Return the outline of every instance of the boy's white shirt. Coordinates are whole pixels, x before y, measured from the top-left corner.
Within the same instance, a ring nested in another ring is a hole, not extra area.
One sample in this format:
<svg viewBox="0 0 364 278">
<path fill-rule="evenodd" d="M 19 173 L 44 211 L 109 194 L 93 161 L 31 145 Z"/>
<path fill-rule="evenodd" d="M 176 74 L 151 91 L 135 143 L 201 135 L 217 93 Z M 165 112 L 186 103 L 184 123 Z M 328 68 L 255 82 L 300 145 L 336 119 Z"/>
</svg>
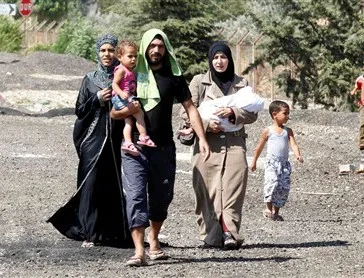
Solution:
<svg viewBox="0 0 364 278">
<path fill-rule="evenodd" d="M 214 114 L 217 108 L 238 107 L 245 110 L 249 112 L 258 113 L 264 109 L 264 99 L 255 94 L 250 86 L 246 86 L 246 87 L 239 89 L 236 93 L 231 95 L 225 96 L 215 99 L 202 102 L 198 109 L 201 116 L 202 120 L 207 121 L 214 120 L 218 120 L 221 126 L 225 132 L 232 132 L 240 130 L 243 126 L 243 124 L 237 125 L 229 122 L 228 118 L 221 118 L 215 115 Z"/>
</svg>

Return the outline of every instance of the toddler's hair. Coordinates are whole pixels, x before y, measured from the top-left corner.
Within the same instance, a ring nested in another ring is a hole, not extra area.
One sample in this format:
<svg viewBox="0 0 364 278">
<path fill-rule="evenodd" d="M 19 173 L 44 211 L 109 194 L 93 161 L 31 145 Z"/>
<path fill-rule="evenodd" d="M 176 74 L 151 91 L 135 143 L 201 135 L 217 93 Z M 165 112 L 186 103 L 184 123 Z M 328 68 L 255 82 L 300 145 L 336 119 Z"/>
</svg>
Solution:
<svg viewBox="0 0 364 278">
<path fill-rule="evenodd" d="M 289 110 L 289 105 L 285 102 L 283 101 L 278 100 L 271 102 L 269 106 L 269 113 L 273 119 L 273 113 L 276 112 L 280 112 L 282 108 L 288 108 Z"/>
<path fill-rule="evenodd" d="M 125 47 L 131 47 L 135 49 L 136 50 L 137 50 L 137 46 L 133 41 L 127 40 L 120 40 L 117 46 L 117 54 L 119 55 L 123 55 L 125 51 Z"/>
</svg>

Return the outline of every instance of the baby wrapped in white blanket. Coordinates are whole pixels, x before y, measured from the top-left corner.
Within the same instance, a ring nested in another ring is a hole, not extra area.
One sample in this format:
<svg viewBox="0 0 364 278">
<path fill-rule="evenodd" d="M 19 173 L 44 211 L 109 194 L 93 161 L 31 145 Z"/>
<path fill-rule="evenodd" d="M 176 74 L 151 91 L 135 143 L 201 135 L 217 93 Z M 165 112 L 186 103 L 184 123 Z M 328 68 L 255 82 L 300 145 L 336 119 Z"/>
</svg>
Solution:
<svg viewBox="0 0 364 278">
<path fill-rule="evenodd" d="M 238 107 L 250 112 L 258 113 L 264 109 L 264 99 L 255 94 L 250 86 L 247 86 L 240 89 L 234 94 L 222 97 L 215 99 L 202 102 L 198 109 L 200 114 L 203 121 L 218 120 L 222 128 L 226 132 L 232 132 L 240 130 L 242 128 L 243 124 L 236 125 L 232 123 L 226 118 L 222 118 L 215 115 L 214 114 L 217 108 L 233 107 Z"/>
</svg>

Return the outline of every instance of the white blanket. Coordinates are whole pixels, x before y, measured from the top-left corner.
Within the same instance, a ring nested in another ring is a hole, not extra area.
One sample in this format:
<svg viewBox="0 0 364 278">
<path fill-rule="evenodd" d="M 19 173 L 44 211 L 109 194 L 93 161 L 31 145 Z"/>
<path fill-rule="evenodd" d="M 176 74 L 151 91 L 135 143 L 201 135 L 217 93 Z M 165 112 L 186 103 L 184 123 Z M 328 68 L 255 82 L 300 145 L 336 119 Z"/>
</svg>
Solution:
<svg viewBox="0 0 364 278">
<path fill-rule="evenodd" d="M 231 132 L 240 130 L 242 128 L 243 124 L 236 125 L 228 121 L 228 119 L 219 117 L 214 114 L 217 108 L 236 107 L 243 109 L 250 112 L 258 113 L 264 109 L 264 99 L 255 94 L 250 86 L 246 86 L 246 87 L 239 89 L 236 93 L 231 95 L 225 96 L 212 100 L 202 102 L 198 109 L 203 120 L 218 120 L 221 126 L 225 132 Z"/>
</svg>

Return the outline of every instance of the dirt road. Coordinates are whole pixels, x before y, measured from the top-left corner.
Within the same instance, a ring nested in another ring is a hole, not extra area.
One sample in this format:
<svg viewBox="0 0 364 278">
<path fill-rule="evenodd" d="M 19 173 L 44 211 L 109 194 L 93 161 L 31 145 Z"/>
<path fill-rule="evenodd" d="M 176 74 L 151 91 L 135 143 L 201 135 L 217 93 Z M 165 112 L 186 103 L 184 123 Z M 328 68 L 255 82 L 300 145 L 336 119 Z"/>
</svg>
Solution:
<svg viewBox="0 0 364 278">
<path fill-rule="evenodd" d="M 243 220 L 241 231 L 245 238 L 245 242 L 240 250 L 226 251 L 199 248 L 200 243 L 198 239 L 189 161 L 189 148 L 177 144 L 178 152 L 177 176 L 174 200 L 170 208 L 170 213 L 162 232 L 161 240 L 169 244 L 166 250 L 171 257 L 168 261 L 151 263 L 147 268 L 129 268 L 124 265 L 125 260 L 132 254 L 132 250 L 107 247 L 80 248 L 80 242 L 74 242 L 63 237 L 45 220 L 72 195 L 76 186 L 77 157 L 72 142 L 72 130 L 75 117 L 69 105 L 41 115 L 24 115 L 23 107 L 19 108 L 0 102 L 0 239 L 0 277 L 35 277 L 39 278 L 54 277 L 205 277 L 364 277 L 364 180 L 364 175 L 352 174 L 339 176 L 339 165 L 350 163 L 358 165 L 360 155 L 355 145 L 357 133 L 358 117 L 357 113 L 339 113 L 317 110 L 292 110 L 292 120 L 289 124 L 294 130 L 305 160 L 304 164 L 293 164 L 292 189 L 287 206 L 281 210 L 284 222 L 268 221 L 262 217 L 262 188 L 263 172 L 261 167 L 254 173 L 249 172 L 249 183 L 243 211 Z M 267 111 L 262 111 L 257 122 L 248 127 L 248 156 L 251 157 L 253 148 L 258 139 L 259 131 L 270 122 Z M 8 98 L 11 90 L 0 88 L 0 92 Z M 59 89 L 75 91 L 78 89 L 57 87 Z M 75 71 L 71 76 L 82 75 Z M 33 77 L 36 83 L 39 77 Z"/>
</svg>

